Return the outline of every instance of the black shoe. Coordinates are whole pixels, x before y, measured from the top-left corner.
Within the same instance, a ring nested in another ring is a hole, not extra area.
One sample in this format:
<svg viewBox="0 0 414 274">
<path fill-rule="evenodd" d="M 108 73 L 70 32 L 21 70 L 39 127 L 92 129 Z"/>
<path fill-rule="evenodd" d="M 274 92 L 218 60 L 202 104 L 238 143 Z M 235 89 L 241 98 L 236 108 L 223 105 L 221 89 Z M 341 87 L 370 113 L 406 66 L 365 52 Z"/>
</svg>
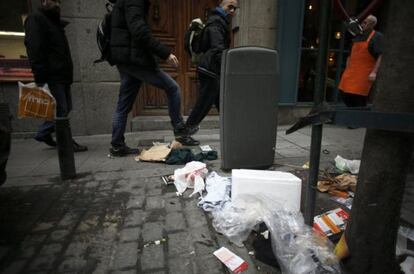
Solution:
<svg viewBox="0 0 414 274">
<path fill-rule="evenodd" d="M 52 147 L 56 147 L 56 142 L 51 135 L 47 135 L 43 137 L 41 137 L 35 136 L 34 139 L 39 142 L 43 142 L 48 145 Z"/>
<path fill-rule="evenodd" d="M 187 125 L 187 131 L 188 135 L 190 135 L 191 136 L 195 134 L 199 131 L 200 127 L 197 125 L 191 126 Z"/>
<path fill-rule="evenodd" d="M 89 149 L 85 146 L 80 145 L 74 141 L 73 142 L 73 148 L 74 152 L 83 152 L 88 150 Z"/>
<path fill-rule="evenodd" d="M 172 127 L 174 127 L 174 135 L 177 136 L 184 136 L 188 135 L 187 130 L 187 128 L 183 122 L 180 123 L 176 125 Z"/>
<path fill-rule="evenodd" d="M 137 149 L 131 148 L 125 145 L 125 146 L 118 147 L 112 146 L 109 150 L 111 156 L 116 157 L 123 157 L 125 156 L 135 154 L 133 155 L 138 155 L 140 151 Z"/>
<path fill-rule="evenodd" d="M 196 140 L 189 136 L 182 136 L 182 137 L 175 139 L 183 145 L 188 146 L 196 146 L 200 144 L 200 142 Z"/>
</svg>

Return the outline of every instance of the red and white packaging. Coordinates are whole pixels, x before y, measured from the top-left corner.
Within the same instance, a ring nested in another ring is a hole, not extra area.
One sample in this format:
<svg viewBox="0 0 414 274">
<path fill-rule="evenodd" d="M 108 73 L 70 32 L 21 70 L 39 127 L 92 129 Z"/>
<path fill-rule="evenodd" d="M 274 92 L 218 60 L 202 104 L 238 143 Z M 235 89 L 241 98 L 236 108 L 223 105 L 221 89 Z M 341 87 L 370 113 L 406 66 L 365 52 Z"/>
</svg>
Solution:
<svg viewBox="0 0 414 274">
<path fill-rule="evenodd" d="M 234 273 L 240 273 L 248 269 L 248 263 L 238 256 L 236 255 L 228 249 L 224 247 L 223 247 L 212 253 L 224 264 Z"/>
</svg>

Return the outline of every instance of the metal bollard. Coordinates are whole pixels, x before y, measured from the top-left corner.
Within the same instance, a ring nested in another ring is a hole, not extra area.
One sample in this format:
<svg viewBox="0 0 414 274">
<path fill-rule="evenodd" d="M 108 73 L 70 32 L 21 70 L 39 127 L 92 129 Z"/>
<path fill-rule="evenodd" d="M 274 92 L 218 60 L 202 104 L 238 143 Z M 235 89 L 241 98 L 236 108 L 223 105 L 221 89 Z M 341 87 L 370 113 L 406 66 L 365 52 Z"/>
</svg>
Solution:
<svg viewBox="0 0 414 274">
<path fill-rule="evenodd" d="M 12 132 L 11 123 L 11 118 L 8 104 L 0 103 L 0 186 L 5 182 L 7 177 L 6 170 L 6 166 L 10 152 L 11 142 L 11 130 Z"/>
<path fill-rule="evenodd" d="M 74 156 L 73 143 L 70 125 L 69 118 L 66 117 L 62 118 L 55 118 L 56 126 L 56 136 L 58 153 L 59 159 L 60 171 L 62 180 L 72 179 L 76 177 L 76 172 Z"/>
</svg>

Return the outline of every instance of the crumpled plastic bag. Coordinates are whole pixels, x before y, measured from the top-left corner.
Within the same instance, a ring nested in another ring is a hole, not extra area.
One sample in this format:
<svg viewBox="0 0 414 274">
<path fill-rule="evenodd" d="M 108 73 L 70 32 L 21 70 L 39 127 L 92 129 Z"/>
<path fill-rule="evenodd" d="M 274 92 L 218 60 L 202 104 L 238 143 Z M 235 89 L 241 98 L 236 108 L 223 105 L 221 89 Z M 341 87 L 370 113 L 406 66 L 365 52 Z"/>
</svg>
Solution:
<svg viewBox="0 0 414 274">
<path fill-rule="evenodd" d="M 361 162 L 360 160 L 349 160 L 344 158 L 339 155 L 337 155 L 335 159 L 335 164 L 336 168 L 343 172 L 350 172 L 353 174 L 358 174 Z"/>
<path fill-rule="evenodd" d="M 174 184 L 177 189 L 177 195 L 180 196 L 185 192 L 187 188 L 193 188 L 194 190 L 190 197 L 197 193 L 202 194 L 202 192 L 205 188 L 204 180 L 209 170 L 206 168 L 206 164 L 196 161 L 192 161 L 194 162 L 187 163 L 185 167 L 174 171 L 174 177 L 175 179 Z"/>
<path fill-rule="evenodd" d="M 309 226 L 305 225 L 301 212 L 290 211 L 269 196 L 263 195 L 241 195 L 236 204 L 227 205 L 222 211 L 213 211 L 213 225 L 217 232 L 221 233 L 228 237 L 234 244 L 241 246 L 251 232 L 255 225 L 264 222 L 271 233 L 272 244 L 272 248 L 282 269 L 282 273 L 295 274 L 341 273 L 338 260 L 333 253 L 333 246 L 327 238 L 323 238 L 315 233 Z"/>
<path fill-rule="evenodd" d="M 211 172 L 207 177 L 205 182 L 207 194 L 203 197 L 200 197 L 200 200 L 197 205 L 205 211 L 209 211 L 220 210 L 227 203 L 231 201 L 230 195 L 231 189 L 231 179 L 227 177 L 223 177 L 219 176 L 216 172 Z"/>
</svg>

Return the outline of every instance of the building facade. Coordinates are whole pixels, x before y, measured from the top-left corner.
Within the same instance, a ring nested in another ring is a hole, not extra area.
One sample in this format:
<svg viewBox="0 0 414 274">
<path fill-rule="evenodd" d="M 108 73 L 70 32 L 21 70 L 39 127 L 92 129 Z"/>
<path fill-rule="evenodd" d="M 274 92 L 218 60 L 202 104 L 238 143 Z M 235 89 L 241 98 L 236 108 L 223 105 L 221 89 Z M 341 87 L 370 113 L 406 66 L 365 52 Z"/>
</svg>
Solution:
<svg viewBox="0 0 414 274">
<path fill-rule="evenodd" d="M 240 0 L 240 9 L 233 21 L 233 46 L 260 46 L 279 50 L 280 55 L 279 106 L 279 124 L 293 123 L 299 116 L 307 114 L 312 104 L 316 58 L 318 43 L 318 0 Z M 96 27 L 106 12 L 104 0 L 62 0 L 61 9 L 62 18 L 70 22 L 66 30 L 74 63 L 75 82 L 72 87 L 74 109 L 71 115 L 72 132 L 76 135 L 86 135 L 107 133 L 111 132 L 111 123 L 119 88 L 119 77 L 116 68 L 104 63 L 93 64 L 100 57 L 96 42 Z M 188 115 L 197 96 L 195 67 L 191 63 L 183 48 L 184 33 L 189 22 L 196 17 L 206 18 L 209 9 L 217 5 L 220 0 L 182 0 L 176 1 L 152 0 L 149 20 L 155 35 L 164 43 L 171 47 L 180 61 L 180 67 L 176 69 L 162 62 L 161 66 L 178 82 L 182 89 L 182 110 L 184 115 Z M 0 102 L 8 102 L 14 115 L 16 113 L 18 96 L 17 81 L 22 80 L 30 81 L 30 78 L 15 76 L 6 73 L 2 75 L 11 66 L 24 67 L 26 53 L 22 43 L 23 37 L 6 35 L 0 37 L 0 71 Z M 337 85 L 349 45 L 349 40 L 341 21 L 332 14 L 331 49 L 329 55 L 329 65 L 327 95 L 327 102 L 337 103 Z M 166 97 L 163 92 L 145 85 L 141 90 L 131 116 L 158 116 L 167 115 Z M 37 8 L 41 0 L 19 0 L 13 4 L 7 3 L 7 8 L 1 8 L 0 23 L 0 30 L 22 32 L 22 22 L 27 13 Z M 40 122 L 32 119 L 19 120 L 15 119 L 13 125 L 15 132 L 34 132 Z M 348 7 L 355 12 L 362 7 L 361 1 L 349 0 Z M 14 15 L 4 14 L 9 9 L 15 9 Z"/>
</svg>

